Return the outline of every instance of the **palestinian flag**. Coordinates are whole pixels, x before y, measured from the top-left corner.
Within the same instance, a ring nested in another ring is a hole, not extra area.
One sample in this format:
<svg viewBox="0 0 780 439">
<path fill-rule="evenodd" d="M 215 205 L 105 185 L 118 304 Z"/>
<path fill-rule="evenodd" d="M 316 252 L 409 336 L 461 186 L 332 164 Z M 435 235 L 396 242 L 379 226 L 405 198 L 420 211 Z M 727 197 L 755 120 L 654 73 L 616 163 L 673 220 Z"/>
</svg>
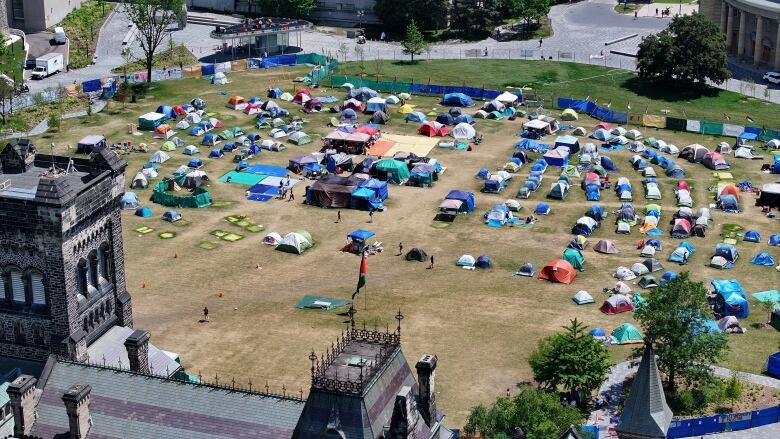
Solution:
<svg viewBox="0 0 780 439">
<path fill-rule="evenodd" d="M 723 115 L 725 119 L 730 121 L 731 118 L 730 118 L 729 114 L 724 112 Z"/>
<path fill-rule="evenodd" d="M 358 283 L 357 284 L 356 293 L 363 287 L 365 286 L 367 277 L 367 264 L 365 252 L 363 252 L 360 266 Z"/>
<path fill-rule="evenodd" d="M 753 119 L 748 115 L 746 115 L 746 122 L 750 124 L 754 124 L 755 123 Z"/>
</svg>

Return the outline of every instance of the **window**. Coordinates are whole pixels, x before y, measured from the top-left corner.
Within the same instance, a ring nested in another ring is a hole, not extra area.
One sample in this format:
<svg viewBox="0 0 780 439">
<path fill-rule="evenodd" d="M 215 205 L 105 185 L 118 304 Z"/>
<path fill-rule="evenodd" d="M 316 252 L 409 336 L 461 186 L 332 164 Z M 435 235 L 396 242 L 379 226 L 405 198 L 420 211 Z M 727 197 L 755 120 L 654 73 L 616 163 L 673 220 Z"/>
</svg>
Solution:
<svg viewBox="0 0 780 439">
<path fill-rule="evenodd" d="M 6 278 L 5 274 L 1 271 L 0 272 L 0 298 L 8 300 L 7 296 L 6 295 L 9 290 L 6 286 Z"/>
<path fill-rule="evenodd" d="M 98 277 L 98 269 L 97 252 L 93 251 L 89 253 L 88 260 L 89 285 L 97 289 L 99 288 Z"/>
<path fill-rule="evenodd" d="M 15 269 L 11 269 L 9 273 L 10 285 L 12 293 L 12 298 L 13 302 L 25 304 L 26 298 L 24 284 L 21 270 Z"/>
<path fill-rule="evenodd" d="M 80 294 L 86 297 L 88 289 L 88 270 L 87 263 L 85 259 L 80 259 L 77 265 L 76 272 L 77 287 Z"/>
<path fill-rule="evenodd" d="M 24 7 L 24 0 L 12 0 L 13 19 L 18 20 L 25 20 Z"/>
<path fill-rule="evenodd" d="M 36 271 L 30 272 L 30 283 L 32 295 L 32 304 L 35 305 L 45 306 L 46 304 L 45 290 L 43 282 L 43 277 L 41 273 Z"/>
<path fill-rule="evenodd" d="M 111 277 L 109 276 L 110 268 L 110 250 L 108 244 L 104 243 L 100 246 L 97 256 L 98 256 L 98 274 L 101 285 L 105 284 L 109 282 Z"/>
</svg>

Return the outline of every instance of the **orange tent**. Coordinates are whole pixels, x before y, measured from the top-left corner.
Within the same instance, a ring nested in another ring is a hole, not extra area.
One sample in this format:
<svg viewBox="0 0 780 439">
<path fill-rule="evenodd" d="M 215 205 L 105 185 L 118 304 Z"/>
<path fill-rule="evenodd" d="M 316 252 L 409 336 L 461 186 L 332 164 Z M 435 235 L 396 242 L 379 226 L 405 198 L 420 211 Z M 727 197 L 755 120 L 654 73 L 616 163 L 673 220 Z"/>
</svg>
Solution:
<svg viewBox="0 0 780 439">
<path fill-rule="evenodd" d="M 560 283 L 570 284 L 576 276 L 576 271 L 570 263 L 561 259 L 554 259 L 546 264 L 541 270 L 538 278 Z"/>
<path fill-rule="evenodd" d="M 739 190 L 735 185 L 731 184 L 727 184 L 721 188 L 718 195 L 719 197 L 723 195 L 734 195 L 737 200 L 739 200 Z"/>
<path fill-rule="evenodd" d="M 236 107 L 234 106 L 245 103 L 245 98 L 241 96 L 232 96 L 228 103 L 228 105 Z"/>
<path fill-rule="evenodd" d="M 169 124 L 161 124 L 155 129 L 155 133 L 160 134 L 165 134 L 170 131 L 172 130 Z"/>
</svg>

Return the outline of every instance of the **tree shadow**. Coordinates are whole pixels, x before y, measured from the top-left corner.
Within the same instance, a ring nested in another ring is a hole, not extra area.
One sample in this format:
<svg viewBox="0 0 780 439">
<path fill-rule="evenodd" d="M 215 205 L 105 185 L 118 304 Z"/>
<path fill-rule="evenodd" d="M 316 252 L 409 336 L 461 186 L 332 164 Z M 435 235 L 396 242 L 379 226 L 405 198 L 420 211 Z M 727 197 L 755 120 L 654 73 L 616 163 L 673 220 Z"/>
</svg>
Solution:
<svg viewBox="0 0 780 439">
<path fill-rule="evenodd" d="M 708 86 L 683 87 L 675 83 L 644 79 L 637 76 L 628 79 L 623 82 L 623 87 L 628 90 L 640 96 L 655 100 L 659 100 L 667 102 L 674 102 L 694 100 L 704 97 L 717 97 L 722 93 L 720 89 Z"/>
<path fill-rule="evenodd" d="M 402 66 L 414 66 L 420 64 L 422 60 L 416 59 L 414 60 L 401 60 L 393 61 L 392 63 L 393 65 Z"/>
</svg>

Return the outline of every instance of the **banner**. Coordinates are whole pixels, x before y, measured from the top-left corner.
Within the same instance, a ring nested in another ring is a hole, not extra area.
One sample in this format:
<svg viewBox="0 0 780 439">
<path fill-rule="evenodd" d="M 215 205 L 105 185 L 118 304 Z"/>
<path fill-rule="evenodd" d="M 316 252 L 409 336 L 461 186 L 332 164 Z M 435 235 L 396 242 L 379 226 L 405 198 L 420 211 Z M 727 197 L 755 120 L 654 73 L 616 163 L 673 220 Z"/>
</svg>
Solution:
<svg viewBox="0 0 780 439">
<path fill-rule="evenodd" d="M 685 131 L 687 124 L 687 119 L 681 119 L 677 118 L 667 117 L 666 120 L 666 128 L 675 131 Z"/>
<path fill-rule="evenodd" d="M 700 133 L 701 131 L 701 126 L 700 121 L 696 120 L 687 120 L 686 129 L 687 131 L 691 132 Z"/>
<path fill-rule="evenodd" d="M 642 122 L 644 126 L 649 127 L 662 128 L 662 129 L 666 127 L 666 116 L 649 115 L 647 114 L 643 116 Z"/>
<path fill-rule="evenodd" d="M 722 135 L 732 137 L 738 137 L 745 131 L 745 127 L 731 124 L 723 124 Z"/>
<path fill-rule="evenodd" d="M 701 124 L 701 133 L 706 134 L 712 135 L 721 136 L 723 131 L 723 124 L 719 123 L 702 121 Z"/>
</svg>

